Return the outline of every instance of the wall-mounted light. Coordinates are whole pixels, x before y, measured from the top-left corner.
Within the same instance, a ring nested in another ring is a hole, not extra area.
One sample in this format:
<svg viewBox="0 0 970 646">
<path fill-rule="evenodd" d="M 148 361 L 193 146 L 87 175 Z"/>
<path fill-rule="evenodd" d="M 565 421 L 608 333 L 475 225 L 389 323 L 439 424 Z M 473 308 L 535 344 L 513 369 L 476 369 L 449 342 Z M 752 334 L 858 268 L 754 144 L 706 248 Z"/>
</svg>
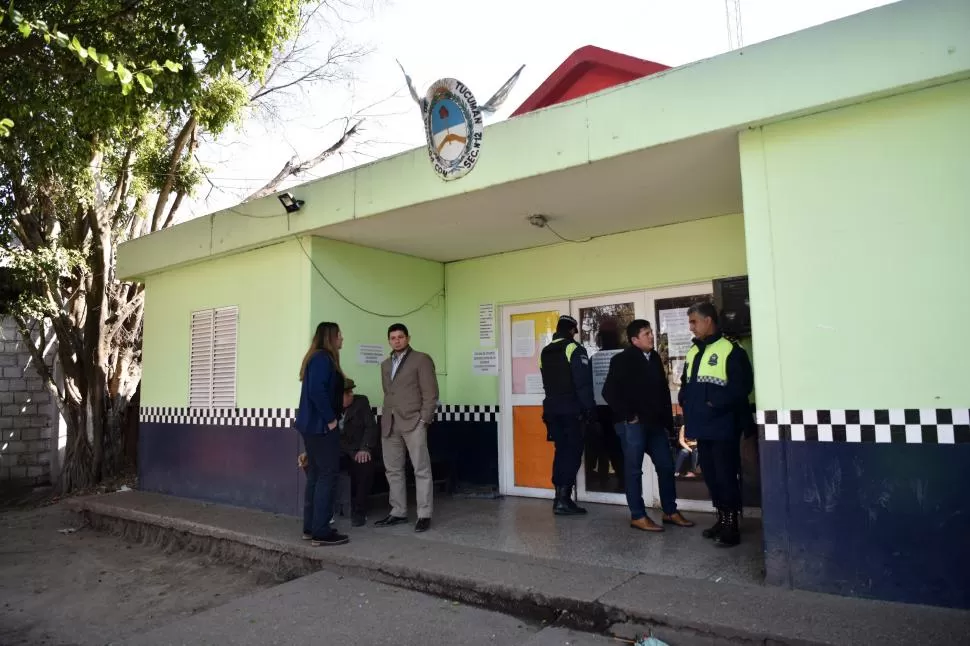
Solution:
<svg viewBox="0 0 970 646">
<path fill-rule="evenodd" d="M 287 192 L 288 193 L 283 193 L 277 196 L 287 213 L 294 213 L 300 210 L 305 203 L 303 200 L 295 199 L 291 193 Z"/>
</svg>

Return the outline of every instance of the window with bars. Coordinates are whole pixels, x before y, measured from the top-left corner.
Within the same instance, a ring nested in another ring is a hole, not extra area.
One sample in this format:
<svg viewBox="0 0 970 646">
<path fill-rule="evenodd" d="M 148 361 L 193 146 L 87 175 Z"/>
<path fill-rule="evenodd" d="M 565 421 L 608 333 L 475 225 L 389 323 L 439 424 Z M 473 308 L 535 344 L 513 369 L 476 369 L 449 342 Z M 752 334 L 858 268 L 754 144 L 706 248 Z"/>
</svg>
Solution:
<svg viewBox="0 0 970 646">
<path fill-rule="evenodd" d="M 193 312 L 191 322 L 191 342 L 189 406 L 193 408 L 234 408 L 236 403 L 237 330 L 238 320 L 238 307 L 234 306 Z"/>
</svg>

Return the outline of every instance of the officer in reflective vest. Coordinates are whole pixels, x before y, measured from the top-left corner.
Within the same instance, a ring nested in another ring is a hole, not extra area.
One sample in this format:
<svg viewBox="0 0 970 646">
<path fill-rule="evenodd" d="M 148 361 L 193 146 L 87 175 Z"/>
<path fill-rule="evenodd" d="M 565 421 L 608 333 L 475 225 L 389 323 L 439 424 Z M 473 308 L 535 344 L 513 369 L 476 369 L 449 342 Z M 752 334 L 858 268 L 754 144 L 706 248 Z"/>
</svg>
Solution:
<svg viewBox="0 0 970 646">
<path fill-rule="evenodd" d="M 683 412 L 686 437 L 698 440 L 698 461 L 717 513 L 716 523 L 702 533 L 705 537 L 715 539 L 721 546 L 734 546 L 740 543 L 739 519 L 741 508 L 740 470 L 741 466 L 740 445 L 743 429 L 741 411 L 748 408 L 748 396 L 753 387 L 752 369 L 747 354 L 741 346 L 723 337 L 719 331 L 717 311 L 712 304 L 706 302 L 693 305 L 688 311 L 691 332 L 695 335 L 692 348 L 688 352 L 682 377 L 679 399 Z"/>
<path fill-rule="evenodd" d="M 539 364 L 545 395 L 543 403 L 543 420 L 547 427 L 547 439 L 555 443 L 552 479 L 555 490 L 555 498 L 553 510 L 556 515 L 570 515 L 585 514 L 586 510 L 578 506 L 573 499 L 573 492 L 584 449 L 584 430 L 587 425 L 594 422 L 595 404 L 592 382 L 592 371 L 587 351 L 573 339 L 578 332 L 577 320 L 569 316 L 561 316 L 552 342 L 541 350 Z"/>
</svg>

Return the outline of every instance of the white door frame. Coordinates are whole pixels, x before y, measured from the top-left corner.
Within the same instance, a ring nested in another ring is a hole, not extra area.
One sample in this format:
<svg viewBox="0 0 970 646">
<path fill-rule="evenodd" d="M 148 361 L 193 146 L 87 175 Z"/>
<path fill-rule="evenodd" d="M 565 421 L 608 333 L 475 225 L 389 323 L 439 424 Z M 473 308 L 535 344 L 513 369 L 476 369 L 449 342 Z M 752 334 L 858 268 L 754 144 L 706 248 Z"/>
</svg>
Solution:
<svg viewBox="0 0 970 646">
<path fill-rule="evenodd" d="M 512 351 L 511 316 L 518 314 L 526 314 L 547 311 L 559 311 L 561 315 L 569 312 L 569 300 L 540 301 L 533 303 L 500 306 L 501 323 L 499 340 L 500 356 L 499 380 L 500 386 L 499 429 L 498 439 L 500 465 L 499 472 L 499 488 L 501 494 L 553 499 L 555 490 L 529 487 L 520 487 L 515 485 L 514 461 L 513 406 L 541 406 L 544 396 L 540 394 L 534 395 L 512 394 Z"/>
<path fill-rule="evenodd" d="M 522 405 L 541 406 L 543 395 L 513 395 L 511 373 L 511 315 L 555 310 L 577 316 L 579 307 L 620 302 L 634 302 L 637 316 L 649 320 L 654 330 L 658 330 L 654 304 L 660 299 L 676 298 L 713 293 L 713 283 L 709 280 L 685 285 L 620 292 L 581 298 L 538 301 L 531 303 L 499 306 L 501 320 L 499 342 L 500 361 L 499 376 L 499 427 L 498 440 L 499 462 L 499 489 L 502 494 L 551 499 L 554 495 L 554 490 L 515 486 L 513 424 L 513 406 Z M 625 497 L 621 494 L 585 491 L 585 453 L 584 463 L 577 477 L 577 492 L 582 500 L 587 502 L 626 505 Z M 648 507 L 659 508 L 659 490 L 656 473 L 648 459 L 644 462 L 644 499 Z M 685 511 L 714 512 L 711 501 L 677 499 L 678 508 Z M 758 509 L 745 509 L 746 515 L 758 515 Z"/>
</svg>

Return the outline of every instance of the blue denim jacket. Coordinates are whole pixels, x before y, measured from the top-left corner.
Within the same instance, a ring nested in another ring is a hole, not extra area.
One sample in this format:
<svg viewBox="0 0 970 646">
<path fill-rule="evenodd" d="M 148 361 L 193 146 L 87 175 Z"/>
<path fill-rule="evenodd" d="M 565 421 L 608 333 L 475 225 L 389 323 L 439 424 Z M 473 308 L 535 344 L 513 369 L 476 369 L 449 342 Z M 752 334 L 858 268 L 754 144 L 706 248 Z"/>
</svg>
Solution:
<svg viewBox="0 0 970 646">
<path fill-rule="evenodd" d="M 314 354 L 307 364 L 302 384 L 300 401 L 294 426 L 303 435 L 321 435 L 328 433 L 328 425 L 339 417 L 342 400 L 343 379 L 335 369 L 333 361 L 326 352 L 321 351 Z"/>
</svg>

